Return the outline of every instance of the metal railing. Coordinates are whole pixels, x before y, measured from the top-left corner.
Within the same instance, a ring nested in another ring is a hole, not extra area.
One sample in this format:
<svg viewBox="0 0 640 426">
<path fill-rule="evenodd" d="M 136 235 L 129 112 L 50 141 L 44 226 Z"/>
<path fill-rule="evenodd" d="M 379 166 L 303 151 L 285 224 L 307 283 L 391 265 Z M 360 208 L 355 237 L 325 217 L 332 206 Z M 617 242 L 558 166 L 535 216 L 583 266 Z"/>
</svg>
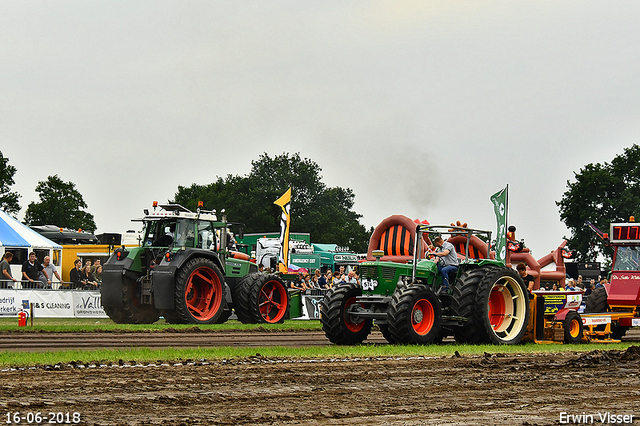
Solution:
<svg viewBox="0 0 640 426">
<path fill-rule="evenodd" d="M 41 281 L 32 282 L 27 280 L 22 280 L 14 281 L 6 279 L 2 279 L 0 282 L 0 289 L 29 290 L 99 290 L 101 285 L 99 281 L 97 288 L 93 286 L 88 286 L 71 282 L 62 282 L 56 281 L 49 284 L 44 283 Z"/>
</svg>

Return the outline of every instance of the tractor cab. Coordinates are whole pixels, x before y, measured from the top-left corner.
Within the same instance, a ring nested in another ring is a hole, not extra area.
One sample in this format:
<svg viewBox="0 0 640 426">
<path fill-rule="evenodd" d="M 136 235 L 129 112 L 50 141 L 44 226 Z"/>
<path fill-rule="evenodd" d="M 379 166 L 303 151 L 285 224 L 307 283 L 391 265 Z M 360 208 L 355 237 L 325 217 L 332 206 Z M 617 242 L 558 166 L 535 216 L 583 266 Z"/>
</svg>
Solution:
<svg viewBox="0 0 640 426">
<path fill-rule="evenodd" d="M 615 223 L 610 225 L 609 243 L 614 249 L 614 254 L 610 281 L 607 287 L 607 302 L 612 309 L 635 307 L 640 306 L 640 226 L 634 222 L 627 223 Z"/>
</svg>

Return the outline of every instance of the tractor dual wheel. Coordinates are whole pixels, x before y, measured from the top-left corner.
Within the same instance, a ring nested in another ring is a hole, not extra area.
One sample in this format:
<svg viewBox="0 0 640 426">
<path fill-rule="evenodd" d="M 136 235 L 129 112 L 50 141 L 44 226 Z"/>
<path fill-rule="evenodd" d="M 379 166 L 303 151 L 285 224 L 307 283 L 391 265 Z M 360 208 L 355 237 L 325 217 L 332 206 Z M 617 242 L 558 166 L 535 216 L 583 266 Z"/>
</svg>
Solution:
<svg viewBox="0 0 640 426">
<path fill-rule="evenodd" d="M 392 300 L 387 311 L 387 315 L 389 323 L 389 332 L 393 342 L 403 344 L 431 344 L 438 338 L 440 332 L 442 319 L 440 301 L 429 287 L 419 284 L 412 284 L 393 293 Z"/>
<path fill-rule="evenodd" d="M 105 311 L 111 320 L 119 324 L 151 324 L 158 320 L 160 316 L 160 311 L 155 308 L 152 304 L 141 304 L 141 283 L 130 278 L 124 275 L 122 289 L 122 299 L 123 307 L 104 307 Z"/>
<path fill-rule="evenodd" d="M 362 290 L 356 283 L 341 283 L 331 288 L 325 295 L 320 304 L 321 308 L 321 318 L 322 328 L 327 338 L 333 343 L 340 345 L 353 345 L 362 343 L 370 334 L 372 323 L 371 319 L 354 320 L 349 313 L 349 309 L 356 304 L 356 298 L 362 295 Z"/>
<path fill-rule="evenodd" d="M 529 300 L 528 293 L 522 280 L 515 270 L 507 267 L 489 266 L 465 272 L 456 282 L 453 305 L 458 315 L 467 318 L 467 322 L 456 334 L 456 339 L 468 343 L 518 344 L 526 331 L 529 314 Z"/>
<path fill-rule="evenodd" d="M 584 334 L 582 319 L 579 313 L 570 310 L 567 314 L 563 322 L 564 336 L 564 343 L 580 343 L 583 337 L 583 332 Z"/>
<path fill-rule="evenodd" d="M 175 286 L 175 313 L 182 323 L 203 324 L 213 324 L 218 320 L 223 310 L 225 299 L 223 278 L 218 266 L 211 260 L 204 258 L 195 258 L 186 262 L 176 273 Z"/>
<path fill-rule="evenodd" d="M 289 311 L 290 305 L 290 299 L 286 285 L 280 277 L 276 275 L 257 272 L 249 274 L 242 278 L 238 283 L 233 294 L 233 301 L 234 309 L 238 318 L 241 322 L 249 324 L 258 323 L 283 323 Z"/>
</svg>

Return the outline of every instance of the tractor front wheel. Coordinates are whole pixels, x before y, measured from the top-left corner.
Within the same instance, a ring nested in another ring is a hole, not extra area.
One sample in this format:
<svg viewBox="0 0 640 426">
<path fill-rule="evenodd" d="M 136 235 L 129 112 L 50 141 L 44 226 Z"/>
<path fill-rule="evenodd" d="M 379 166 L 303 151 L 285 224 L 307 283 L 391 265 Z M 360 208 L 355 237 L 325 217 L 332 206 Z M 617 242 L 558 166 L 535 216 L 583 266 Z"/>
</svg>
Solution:
<svg viewBox="0 0 640 426">
<path fill-rule="evenodd" d="M 325 295 L 321 303 L 321 318 L 322 328 L 329 340 L 333 343 L 340 345 L 353 345 L 362 343 L 370 333 L 372 324 L 372 319 L 366 319 L 354 320 L 349 313 L 349 309 L 357 303 L 356 298 L 362 295 L 362 290 L 356 283 L 342 283 L 331 288 Z"/>
<path fill-rule="evenodd" d="M 141 283 L 126 276 L 123 277 L 122 294 L 122 298 L 123 308 L 105 307 L 105 311 L 110 318 L 116 323 L 123 324 L 151 324 L 158 320 L 160 316 L 160 312 L 151 304 L 141 304 L 141 294 L 142 288 Z"/>
<path fill-rule="evenodd" d="M 567 312 L 567 314 L 563 322 L 564 336 L 564 343 L 580 343 L 583 337 L 583 325 L 581 317 L 578 312 L 573 311 Z"/>
<path fill-rule="evenodd" d="M 216 322 L 222 313 L 224 302 L 224 282 L 218 266 L 211 260 L 204 258 L 195 258 L 186 262 L 176 273 L 175 286 L 175 311 L 183 323 L 202 324 L 212 324 Z"/>
<path fill-rule="evenodd" d="M 387 316 L 389 320 L 389 333 L 396 342 L 402 344 L 429 344 L 434 342 L 439 335 L 442 321 L 440 301 L 429 287 L 418 284 L 412 284 L 393 293 L 391 302 L 387 311 Z"/>
</svg>

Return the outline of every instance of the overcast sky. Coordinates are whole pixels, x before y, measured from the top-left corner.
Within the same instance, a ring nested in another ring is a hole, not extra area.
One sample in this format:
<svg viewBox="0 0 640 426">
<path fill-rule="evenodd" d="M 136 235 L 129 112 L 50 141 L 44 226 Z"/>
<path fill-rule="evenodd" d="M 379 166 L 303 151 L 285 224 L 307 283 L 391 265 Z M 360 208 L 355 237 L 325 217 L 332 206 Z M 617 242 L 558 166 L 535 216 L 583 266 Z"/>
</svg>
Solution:
<svg viewBox="0 0 640 426">
<path fill-rule="evenodd" d="M 139 225 L 129 222 L 155 201 L 171 200 L 179 185 L 208 184 L 219 176 L 248 174 L 251 162 L 264 152 L 271 156 L 295 152 L 320 164 L 325 185 L 353 188 L 356 208 L 367 228 L 396 213 L 440 224 L 460 220 L 472 227 L 495 231 L 496 226 L 490 196 L 509 183 L 509 219 L 537 259 L 555 248 L 567 233 L 556 206 L 574 173 L 588 163 L 609 161 L 640 139 L 640 2 L 634 1 L 290 1 L 0 1 L 0 150 L 17 169 L 13 190 L 21 193 L 21 220 L 30 201 L 37 201 L 36 184 L 53 174 L 75 183 L 95 218 L 99 232 L 123 232 Z"/>
</svg>

